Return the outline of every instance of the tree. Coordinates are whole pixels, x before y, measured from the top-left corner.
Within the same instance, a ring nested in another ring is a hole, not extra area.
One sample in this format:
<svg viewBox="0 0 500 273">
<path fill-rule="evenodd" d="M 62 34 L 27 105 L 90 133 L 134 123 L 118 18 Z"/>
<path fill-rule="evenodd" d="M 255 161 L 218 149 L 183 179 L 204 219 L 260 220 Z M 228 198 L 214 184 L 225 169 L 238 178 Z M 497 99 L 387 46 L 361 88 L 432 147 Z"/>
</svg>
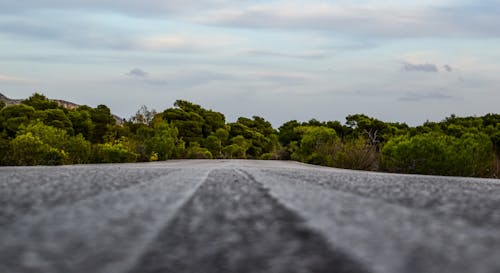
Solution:
<svg viewBox="0 0 500 273">
<path fill-rule="evenodd" d="M 102 143 L 105 141 L 105 137 L 108 133 L 111 127 L 117 123 L 111 113 L 110 109 L 104 105 L 98 105 L 95 109 L 91 109 L 90 114 L 91 114 L 91 118 L 93 125 L 93 129 L 91 139 L 91 143 Z M 82 108 L 85 109 L 87 108 Z"/>
<path fill-rule="evenodd" d="M 212 157 L 212 155 L 208 149 L 202 147 L 196 142 L 192 142 L 190 146 L 187 148 L 186 153 L 186 158 L 191 159 L 211 159 Z"/>
<path fill-rule="evenodd" d="M 99 163 L 121 163 L 136 162 L 138 155 L 131 148 L 129 144 L 128 139 L 122 137 L 121 139 L 106 143 L 102 144 L 98 144 L 94 147 L 92 157 L 92 162 Z"/>
<path fill-rule="evenodd" d="M 162 115 L 164 120 L 172 124 L 178 128 L 179 133 L 179 137 L 181 138 L 189 144 L 191 142 L 199 142 L 203 140 L 203 127 L 204 121 L 202 117 L 197 113 L 192 111 L 187 111 L 182 108 L 171 108 L 164 111 Z M 191 109 L 194 107 L 186 107 L 186 109 Z M 197 109 L 196 107 L 193 108 Z"/>
<path fill-rule="evenodd" d="M 157 125 L 153 130 L 154 134 L 151 138 L 146 138 L 145 142 L 146 152 L 149 158 L 150 157 L 156 154 L 157 160 L 166 160 L 172 157 L 175 151 L 176 147 L 178 133 L 178 129 L 165 122 L 162 123 Z"/>
<path fill-rule="evenodd" d="M 43 142 L 39 137 L 34 135 L 30 132 L 19 135 L 11 141 L 10 146 L 11 156 L 10 154 L 9 162 L 14 165 L 39 165 L 45 163 L 44 160 L 51 152 L 51 147 Z"/>
<path fill-rule="evenodd" d="M 382 148 L 382 165 L 385 170 L 398 172 L 422 174 L 465 176 L 490 176 L 493 171 L 492 165 L 493 157 L 492 143 L 488 136 L 483 134 L 471 135 L 473 134 L 467 134 L 460 138 L 443 134 L 434 132 L 413 136 L 406 135 L 392 139 Z"/>
<path fill-rule="evenodd" d="M 65 130 L 70 134 L 74 134 L 73 126 L 70 119 L 62 109 L 48 109 L 44 110 L 40 110 L 36 112 L 37 117 L 41 119 L 46 125 L 53 126 L 53 127 Z"/>
<path fill-rule="evenodd" d="M 297 134 L 301 135 L 300 143 L 299 141 L 298 146 L 292 154 L 292 159 L 314 164 L 323 165 L 327 165 L 331 162 L 328 154 L 324 149 L 324 145 L 333 145 L 336 141 L 340 141 L 336 133 L 333 129 L 323 126 L 301 126 L 295 128 Z"/>
<path fill-rule="evenodd" d="M 289 145 L 291 142 L 300 140 L 300 136 L 298 132 L 294 129 L 300 126 L 300 123 L 295 120 L 293 120 L 285 123 L 279 127 L 279 140 L 282 145 Z"/>
<path fill-rule="evenodd" d="M 84 107 L 80 107 L 69 111 L 67 115 L 73 127 L 73 131 L 75 135 L 81 134 L 85 139 L 90 140 L 92 136 L 95 125 L 93 124 L 90 113 L 92 110 Z"/>
<path fill-rule="evenodd" d="M 68 159 L 71 164 L 84 164 L 89 163 L 91 154 L 91 144 L 84 138 L 82 134 L 77 135 L 69 138 L 63 150 L 68 153 Z"/>
<path fill-rule="evenodd" d="M 21 126 L 18 132 L 18 136 L 23 141 L 30 140 L 32 135 L 35 138 L 34 143 L 38 143 L 41 149 L 45 151 L 45 154 L 37 155 L 39 158 L 36 164 L 48 165 L 71 164 L 77 164 L 88 163 L 90 154 L 90 143 L 84 139 L 82 135 L 70 136 L 65 130 L 44 124 L 40 121 L 35 121 L 26 126 Z M 21 154 L 17 154 L 17 162 L 24 162 L 20 159 Z M 31 157 L 31 156 L 24 154 L 23 156 Z"/>
<path fill-rule="evenodd" d="M 13 105 L 5 107 L 0 110 L 0 130 L 3 130 L 7 133 L 8 137 L 15 137 L 17 131 L 20 126 L 28 124 L 30 121 L 34 120 L 35 114 L 35 109 L 30 106 L 22 104 L 17 105 Z"/>
<path fill-rule="evenodd" d="M 222 141 L 214 134 L 206 138 L 204 147 L 205 146 L 208 149 L 214 158 L 220 158 L 222 155 Z"/>
<path fill-rule="evenodd" d="M 148 107 L 144 105 L 140 107 L 140 108 L 136 113 L 131 119 L 132 122 L 135 123 L 139 123 L 143 124 L 150 125 L 153 120 L 153 119 L 157 114 L 156 110 L 150 110 L 147 108 Z"/>
<path fill-rule="evenodd" d="M 225 118 L 223 114 L 205 109 L 198 105 L 184 100 L 179 100 L 174 103 L 174 108 L 166 109 L 162 114 L 162 118 L 177 127 L 179 131 L 179 138 L 182 138 L 188 145 L 192 142 L 203 143 L 203 139 L 220 129 L 225 127 Z"/>
<path fill-rule="evenodd" d="M 22 104 L 28 105 L 33 107 L 34 109 L 39 110 L 55 109 L 59 107 L 58 103 L 54 101 L 52 101 L 47 98 L 42 94 L 38 93 L 34 93 L 32 96 L 27 99 L 22 101 Z"/>
</svg>

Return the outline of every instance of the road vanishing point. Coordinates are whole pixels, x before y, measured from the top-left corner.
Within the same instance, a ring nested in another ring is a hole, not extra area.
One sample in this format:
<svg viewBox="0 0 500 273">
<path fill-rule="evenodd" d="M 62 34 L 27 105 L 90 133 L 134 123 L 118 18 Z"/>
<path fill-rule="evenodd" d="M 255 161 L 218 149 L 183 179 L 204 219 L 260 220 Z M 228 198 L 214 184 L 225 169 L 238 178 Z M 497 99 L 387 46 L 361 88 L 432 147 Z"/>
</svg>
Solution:
<svg viewBox="0 0 500 273">
<path fill-rule="evenodd" d="M 389 174 L 345 170 L 314 166 L 294 162 L 235 160 L 183 160 L 157 163 L 62 166 L 56 167 L 0 167 L 0 273 L 36 272 L 51 273 L 145 273 L 156 272 L 225 273 L 365 272 L 390 273 L 409 272 L 430 273 L 434 272 L 473 273 L 500 272 L 500 180 Z"/>
</svg>

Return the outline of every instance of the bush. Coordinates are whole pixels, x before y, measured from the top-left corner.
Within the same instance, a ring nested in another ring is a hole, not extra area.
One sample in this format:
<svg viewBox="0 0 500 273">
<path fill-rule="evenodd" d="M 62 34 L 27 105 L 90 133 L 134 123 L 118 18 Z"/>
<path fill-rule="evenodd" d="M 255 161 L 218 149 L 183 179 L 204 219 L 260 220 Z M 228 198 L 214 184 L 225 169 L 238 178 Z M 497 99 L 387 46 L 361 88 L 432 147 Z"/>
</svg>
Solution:
<svg viewBox="0 0 500 273">
<path fill-rule="evenodd" d="M 392 139 L 382 148 L 382 168 L 388 171 L 408 173 L 442 175 L 465 176 L 491 176 L 493 172 L 493 152 L 491 140 L 485 134 L 465 134 L 460 138 L 437 133 L 426 133 L 428 134 L 417 135 L 412 137 L 408 136 L 404 136 Z"/>
<path fill-rule="evenodd" d="M 10 147 L 11 153 L 9 162 L 14 165 L 58 165 L 66 163 L 68 162 L 67 154 L 62 150 L 56 149 L 45 143 L 37 136 L 34 135 L 30 132 L 18 136 L 10 142 Z"/>
<path fill-rule="evenodd" d="M 97 144 L 94 148 L 92 158 L 93 163 L 125 163 L 136 162 L 138 155 L 134 152 L 128 147 L 125 139 L 121 139 L 121 140 L 111 143 Z"/>
<path fill-rule="evenodd" d="M 196 142 L 192 142 L 190 146 L 186 151 L 186 158 L 191 159 L 212 159 L 212 153 L 206 148 L 200 147 L 200 145 Z"/>
<path fill-rule="evenodd" d="M 363 138 L 357 138 L 359 139 L 352 140 L 346 143 L 339 141 L 323 145 L 319 150 L 321 150 L 328 154 L 327 159 L 329 166 L 333 167 L 349 169 L 374 171 L 378 169 L 379 163 L 379 157 L 375 146 L 370 144 Z"/>
</svg>

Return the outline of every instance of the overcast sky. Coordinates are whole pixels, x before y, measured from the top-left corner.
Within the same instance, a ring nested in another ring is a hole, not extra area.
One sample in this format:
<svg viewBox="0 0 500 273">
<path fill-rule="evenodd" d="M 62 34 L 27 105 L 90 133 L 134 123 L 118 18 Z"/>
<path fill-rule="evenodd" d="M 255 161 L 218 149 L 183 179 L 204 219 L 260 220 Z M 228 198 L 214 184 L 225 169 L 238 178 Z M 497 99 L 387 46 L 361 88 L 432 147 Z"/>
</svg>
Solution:
<svg viewBox="0 0 500 273">
<path fill-rule="evenodd" d="M 123 1 L 109 0 L 0 0 L 0 92 L 12 98 L 24 98 L 35 92 L 40 92 L 51 98 L 58 98 L 92 106 L 105 103 L 118 115 L 128 118 L 142 105 L 159 110 L 170 108 L 176 99 L 185 99 L 224 113 L 229 122 L 241 116 L 261 115 L 276 126 L 293 119 L 305 121 L 311 119 L 344 121 L 348 114 L 362 113 L 387 121 L 400 121 L 415 125 L 427 120 L 438 121 L 453 113 L 460 116 L 500 113 L 500 1 L 423 0 L 419 1 L 394 0 L 288 1 L 212 0 L 127 0 Z"/>
</svg>

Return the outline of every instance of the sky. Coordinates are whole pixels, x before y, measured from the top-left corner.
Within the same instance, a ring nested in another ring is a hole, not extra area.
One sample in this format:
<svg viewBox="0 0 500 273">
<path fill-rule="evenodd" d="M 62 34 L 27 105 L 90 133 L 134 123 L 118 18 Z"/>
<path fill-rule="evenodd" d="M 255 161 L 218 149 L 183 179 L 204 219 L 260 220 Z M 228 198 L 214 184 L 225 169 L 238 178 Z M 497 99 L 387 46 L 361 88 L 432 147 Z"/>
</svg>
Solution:
<svg viewBox="0 0 500 273">
<path fill-rule="evenodd" d="M 452 114 L 467 116 L 500 112 L 500 1 L 424 0 L 419 1 L 393 0 L 287 1 L 265 0 L 162 0 L 26 0 L 20 1 L 0 0 L 0 92 L 11 98 L 25 98 L 38 91 L 49 97 L 95 106 L 105 104 L 117 115 L 129 119 L 142 105 L 161 111 L 172 106 L 175 100 L 184 99 L 225 114 L 228 122 L 241 117 L 262 116 L 277 127 L 288 120 L 306 121 L 310 119 L 344 121 L 347 115 L 361 113 L 389 122 L 404 122 L 415 126 L 426 121 L 439 121 Z"/>
</svg>

